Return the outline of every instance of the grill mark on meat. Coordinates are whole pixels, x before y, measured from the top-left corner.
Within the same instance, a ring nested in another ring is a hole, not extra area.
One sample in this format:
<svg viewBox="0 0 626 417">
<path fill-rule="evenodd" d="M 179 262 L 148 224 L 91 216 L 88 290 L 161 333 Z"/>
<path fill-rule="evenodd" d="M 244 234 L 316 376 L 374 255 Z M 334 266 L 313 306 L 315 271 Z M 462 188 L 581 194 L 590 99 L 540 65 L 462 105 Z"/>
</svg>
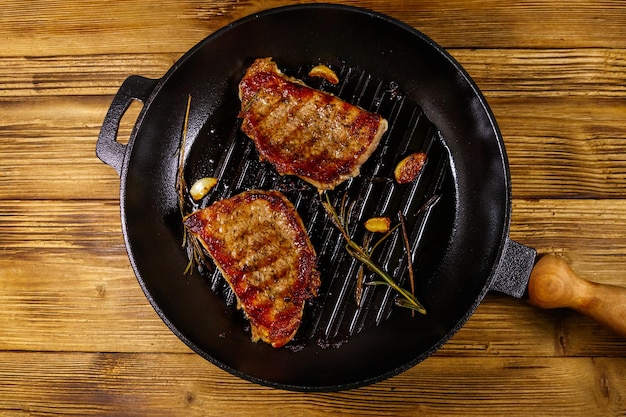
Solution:
<svg viewBox="0 0 626 417">
<path fill-rule="evenodd" d="M 250 321 L 253 341 L 261 340 L 280 348 L 294 337 L 300 325 L 306 300 L 316 296 L 320 285 L 320 276 L 316 264 L 316 255 L 303 224 L 294 207 L 283 194 L 277 191 L 265 191 L 251 190 L 217 202 L 206 208 L 193 213 L 184 220 L 189 231 L 199 239 L 236 295 L 238 308 L 242 308 Z"/>
<path fill-rule="evenodd" d="M 321 190 L 332 189 L 345 180 L 358 175 L 361 166 L 376 148 L 387 128 L 387 121 L 379 115 L 348 103 L 330 94 L 306 86 L 301 81 L 284 75 L 270 58 L 263 58 L 255 61 L 241 81 L 239 87 L 239 94 L 242 104 L 240 115 L 242 119 L 241 130 L 253 140 L 261 158 L 270 162 L 280 174 L 297 175 Z"/>
</svg>

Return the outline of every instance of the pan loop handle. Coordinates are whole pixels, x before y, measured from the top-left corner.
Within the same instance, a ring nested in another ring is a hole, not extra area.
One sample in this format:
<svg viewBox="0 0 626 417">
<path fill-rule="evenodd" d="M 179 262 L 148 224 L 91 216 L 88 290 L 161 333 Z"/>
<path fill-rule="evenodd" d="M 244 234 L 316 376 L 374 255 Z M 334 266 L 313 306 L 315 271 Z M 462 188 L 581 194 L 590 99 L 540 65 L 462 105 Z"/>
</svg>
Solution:
<svg viewBox="0 0 626 417">
<path fill-rule="evenodd" d="M 121 174 L 122 167 L 127 151 L 127 146 L 117 141 L 118 132 L 121 119 L 130 106 L 133 100 L 144 102 L 153 90 L 158 80 L 157 80 L 134 75 L 129 77 L 123 82 L 115 96 L 107 112 L 100 131 L 96 146 L 96 155 L 101 161 L 115 169 L 119 176 Z"/>
</svg>

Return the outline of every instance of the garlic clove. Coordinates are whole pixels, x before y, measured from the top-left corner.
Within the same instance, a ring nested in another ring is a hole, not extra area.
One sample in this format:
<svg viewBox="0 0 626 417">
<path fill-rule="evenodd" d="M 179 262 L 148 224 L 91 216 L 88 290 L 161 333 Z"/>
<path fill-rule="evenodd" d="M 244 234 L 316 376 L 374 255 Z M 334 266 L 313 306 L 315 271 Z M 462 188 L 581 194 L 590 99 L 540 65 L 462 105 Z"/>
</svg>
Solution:
<svg viewBox="0 0 626 417">
<path fill-rule="evenodd" d="M 387 217 L 374 217 L 367 220 L 364 225 L 367 230 L 371 232 L 384 233 L 388 232 L 390 228 L 391 220 Z"/>
<path fill-rule="evenodd" d="M 218 182 L 217 178 L 209 177 L 205 177 L 196 181 L 192 186 L 189 191 L 189 193 L 194 200 L 197 201 L 201 199 L 208 194 L 208 193 Z"/>
<path fill-rule="evenodd" d="M 394 169 L 394 176 L 396 181 L 400 184 L 404 184 L 412 182 L 416 179 L 424 166 L 426 162 L 426 154 L 420 152 L 418 153 L 412 153 L 399 162 Z"/>
</svg>

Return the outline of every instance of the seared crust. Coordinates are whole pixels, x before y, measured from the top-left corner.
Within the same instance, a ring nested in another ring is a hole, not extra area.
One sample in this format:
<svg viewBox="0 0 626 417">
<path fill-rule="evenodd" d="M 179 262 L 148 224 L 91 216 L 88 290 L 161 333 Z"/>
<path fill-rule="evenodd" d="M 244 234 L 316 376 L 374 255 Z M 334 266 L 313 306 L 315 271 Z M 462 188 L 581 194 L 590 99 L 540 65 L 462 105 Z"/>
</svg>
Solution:
<svg viewBox="0 0 626 417">
<path fill-rule="evenodd" d="M 317 295 L 320 284 L 320 275 L 316 266 L 316 255 L 303 224 L 294 207 L 283 194 L 277 191 L 264 191 L 252 190 L 217 202 L 206 208 L 193 213 L 185 219 L 185 225 L 191 233 L 198 237 L 235 293 L 238 303 L 250 321 L 253 341 L 261 340 L 275 347 L 281 347 L 293 338 L 300 326 L 305 301 Z"/>
<path fill-rule="evenodd" d="M 347 179 L 359 174 L 361 166 L 375 150 L 387 128 L 387 121 L 379 115 L 350 104 L 332 95 L 310 88 L 298 80 L 284 75 L 270 57 L 255 60 L 239 84 L 239 94 L 242 104 L 240 114 L 242 121 L 241 130 L 253 140 L 262 160 L 267 160 L 282 174 L 297 175 L 320 190 L 330 190 Z"/>
</svg>

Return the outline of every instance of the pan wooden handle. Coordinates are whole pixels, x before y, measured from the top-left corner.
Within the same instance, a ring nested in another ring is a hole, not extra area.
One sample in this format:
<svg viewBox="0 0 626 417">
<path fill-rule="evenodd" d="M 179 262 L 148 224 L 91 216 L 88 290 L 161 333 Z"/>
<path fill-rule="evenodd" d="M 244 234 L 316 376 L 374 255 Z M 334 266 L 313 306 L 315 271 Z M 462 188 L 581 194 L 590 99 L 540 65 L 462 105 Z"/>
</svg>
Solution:
<svg viewBox="0 0 626 417">
<path fill-rule="evenodd" d="M 532 305 L 542 308 L 560 308 L 565 307 L 573 309 L 592 318 L 610 328 L 622 336 L 626 338 L 626 288 L 610 285 L 591 282 L 583 279 L 576 274 L 565 260 L 553 255 L 544 255 L 537 263 L 531 273 L 528 288 L 529 301 Z"/>
</svg>

